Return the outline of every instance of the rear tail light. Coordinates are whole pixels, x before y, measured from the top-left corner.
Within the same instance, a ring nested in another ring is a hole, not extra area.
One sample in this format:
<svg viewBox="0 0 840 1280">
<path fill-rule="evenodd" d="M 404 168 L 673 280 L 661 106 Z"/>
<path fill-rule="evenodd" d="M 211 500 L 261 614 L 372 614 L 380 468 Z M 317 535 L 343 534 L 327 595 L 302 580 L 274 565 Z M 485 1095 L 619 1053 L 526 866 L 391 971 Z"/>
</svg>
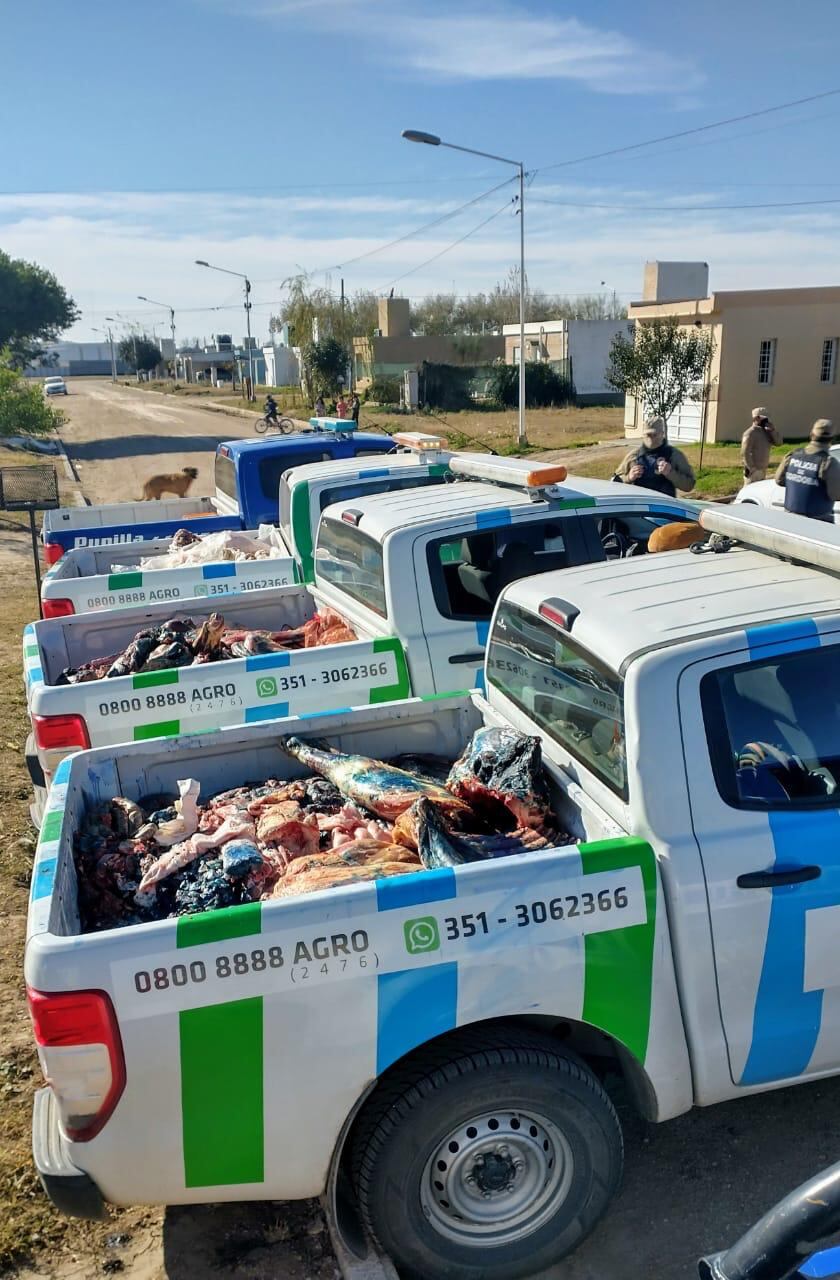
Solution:
<svg viewBox="0 0 840 1280">
<path fill-rule="evenodd" d="M 58 1103 L 64 1129 L 71 1140 L 79 1142 L 89 1141 L 99 1133 L 112 1114 L 125 1088 L 126 1078 L 124 1055 L 116 1016 L 109 996 L 102 991 L 92 990 L 56 993 L 44 993 L 27 988 L 27 997 L 42 1069 Z"/>
<path fill-rule="evenodd" d="M 35 743 L 39 750 L 51 750 L 63 748 L 87 749 L 91 746 L 86 723 L 83 717 L 78 715 L 48 715 L 44 716 L 34 715 L 32 719 Z"/>
<path fill-rule="evenodd" d="M 60 544 L 55 543 L 45 545 L 45 551 L 44 551 L 46 563 L 50 565 L 54 564 L 62 557 L 64 550 Z"/>
<path fill-rule="evenodd" d="M 551 598 L 542 602 L 539 607 L 539 615 L 556 626 L 568 631 L 572 630 L 574 622 L 579 615 L 580 610 L 569 602 L 556 598 Z"/>
<path fill-rule="evenodd" d="M 43 599 L 42 604 L 43 618 L 53 618 L 67 616 L 75 613 L 75 609 L 72 601 L 64 598 L 55 598 L 51 599 Z"/>
</svg>

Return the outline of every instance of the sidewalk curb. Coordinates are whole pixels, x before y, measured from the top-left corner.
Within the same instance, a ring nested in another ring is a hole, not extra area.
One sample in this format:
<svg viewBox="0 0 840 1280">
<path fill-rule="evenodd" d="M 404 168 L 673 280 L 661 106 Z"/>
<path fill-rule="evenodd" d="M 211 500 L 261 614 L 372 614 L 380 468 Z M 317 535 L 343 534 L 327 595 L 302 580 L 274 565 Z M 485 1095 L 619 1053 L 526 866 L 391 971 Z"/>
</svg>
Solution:
<svg viewBox="0 0 840 1280">
<path fill-rule="evenodd" d="M 58 431 L 56 430 L 55 435 L 64 469 L 67 477 L 73 486 L 73 500 L 76 505 L 82 507 L 89 505 L 82 491 L 81 480 L 73 465 Z"/>
</svg>

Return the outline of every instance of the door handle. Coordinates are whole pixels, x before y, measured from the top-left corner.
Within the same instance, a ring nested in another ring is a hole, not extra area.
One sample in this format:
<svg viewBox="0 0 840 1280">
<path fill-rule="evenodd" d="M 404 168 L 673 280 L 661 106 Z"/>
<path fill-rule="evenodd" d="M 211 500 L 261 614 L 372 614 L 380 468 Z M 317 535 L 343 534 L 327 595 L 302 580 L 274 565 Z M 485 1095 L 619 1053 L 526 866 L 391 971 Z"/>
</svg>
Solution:
<svg viewBox="0 0 840 1280">
<path fill-rule="evenodd" d="M 483 650 L 478 650 L 449 655 L 448 662 L 451 664 L 464 664 L 468 663 L 473 664 L 484 661 L 485 654 Z"/>
<path fill-rule="evenodd" d="M 737 877 L 737 886 L 744 889 L 783 886 L 796 884 L 815 880 L 821 876 L 821 868 L 814 864 L 786 870 L 772 871 L 759 871 L 743 874 Z"/>
</svg>

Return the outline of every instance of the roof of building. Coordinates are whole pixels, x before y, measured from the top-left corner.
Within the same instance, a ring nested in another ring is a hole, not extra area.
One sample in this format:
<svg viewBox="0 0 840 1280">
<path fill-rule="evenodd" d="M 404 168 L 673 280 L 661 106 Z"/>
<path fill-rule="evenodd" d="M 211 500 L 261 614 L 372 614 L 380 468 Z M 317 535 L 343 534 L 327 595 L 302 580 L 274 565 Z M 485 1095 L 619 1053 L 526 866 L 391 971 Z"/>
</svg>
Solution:
<svg viewBox="0 0 840 1280">
<path fill-rule="evenodd" d="M 572 636 L 618 672 L 639 654 L 668 645 L 755 626 L 840 611 L 840 577 L 809 566 L 789 562 L 763 551 L 737 546 L 724 555 L 669 552 L 620 561 L 608 561 L 545 574 L 512 584 L 506 591 L 506 598 L 536 613 L 543 600 L 554 596 L 572 604 L 580 611 L 573 624 Z"/>
<path fill-rule="evenodd" d="M 629 303 L 628 318 L 639 318 L 644 316 L 667 315 L 703 316 L 717 314 L 728 308 L 818 305 L 840 304 L 840 286 L 824 286 L 778 289 L 715 291 L 707 297 L 666 302 L 654 300 L 640 300 Z"/>
</svg>

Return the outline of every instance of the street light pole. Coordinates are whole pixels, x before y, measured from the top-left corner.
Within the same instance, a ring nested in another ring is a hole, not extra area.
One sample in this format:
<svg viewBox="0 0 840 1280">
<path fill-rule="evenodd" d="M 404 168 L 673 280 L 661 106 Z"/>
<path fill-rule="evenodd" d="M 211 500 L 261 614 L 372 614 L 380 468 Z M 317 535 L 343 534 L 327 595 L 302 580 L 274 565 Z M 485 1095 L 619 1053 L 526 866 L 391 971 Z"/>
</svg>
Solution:
<svg viewBox="0 0 840 1280">
<path fill-rule="evenodd" d="M 248 347 L 249 379 L 250 383 L 249 399 L 255 402 L 253 353 L 251 335 L 250 315 L 252 304 L 250 300 L 251 283 L 247 275 L 216 266 L 204 260 L 195 260 L 195 264 L 210 269 L 235 276 L 244 281 L 246 324 Z"/>
<path fill-rule="evenodd" d="M 173 376 L 177 382 L 177 353 L 175 337 L 175 310 L 169 305 L 149 298 L 139 294 L 137 299 L 153 305 L 161 307 L 169 311 L 170 315 L 170 321 L 171 337 L 173 348 Z"/>
<path fill-rule="evenodd" d="M 105 316 L 108 327 L 107 332 L 110 349 L 112 372 L 112 382 L 116 384 L 117 378 L 117 372 L 114 345 L 112 331 L 110 325 L 114 322 L 114 318 Z"/>
<path fill-rule="evenodd" d="M 519 286 L 519 316 L 520 346 L 518 400 L 518 445 L 527 446 L 525 419 L 525 293 L 526 289 L 525 268 L 524 197 L 524 186 L 525 172 L 523 162 L 503 157 L 490 153 L 446 142 L 436 135 L 416 130 L 402 130 L 402 137 L 409 141 L 435 146 L 440 146 L 513 166 L 518 169 L 519 177 L 520 255 Z"/>
</svg>

